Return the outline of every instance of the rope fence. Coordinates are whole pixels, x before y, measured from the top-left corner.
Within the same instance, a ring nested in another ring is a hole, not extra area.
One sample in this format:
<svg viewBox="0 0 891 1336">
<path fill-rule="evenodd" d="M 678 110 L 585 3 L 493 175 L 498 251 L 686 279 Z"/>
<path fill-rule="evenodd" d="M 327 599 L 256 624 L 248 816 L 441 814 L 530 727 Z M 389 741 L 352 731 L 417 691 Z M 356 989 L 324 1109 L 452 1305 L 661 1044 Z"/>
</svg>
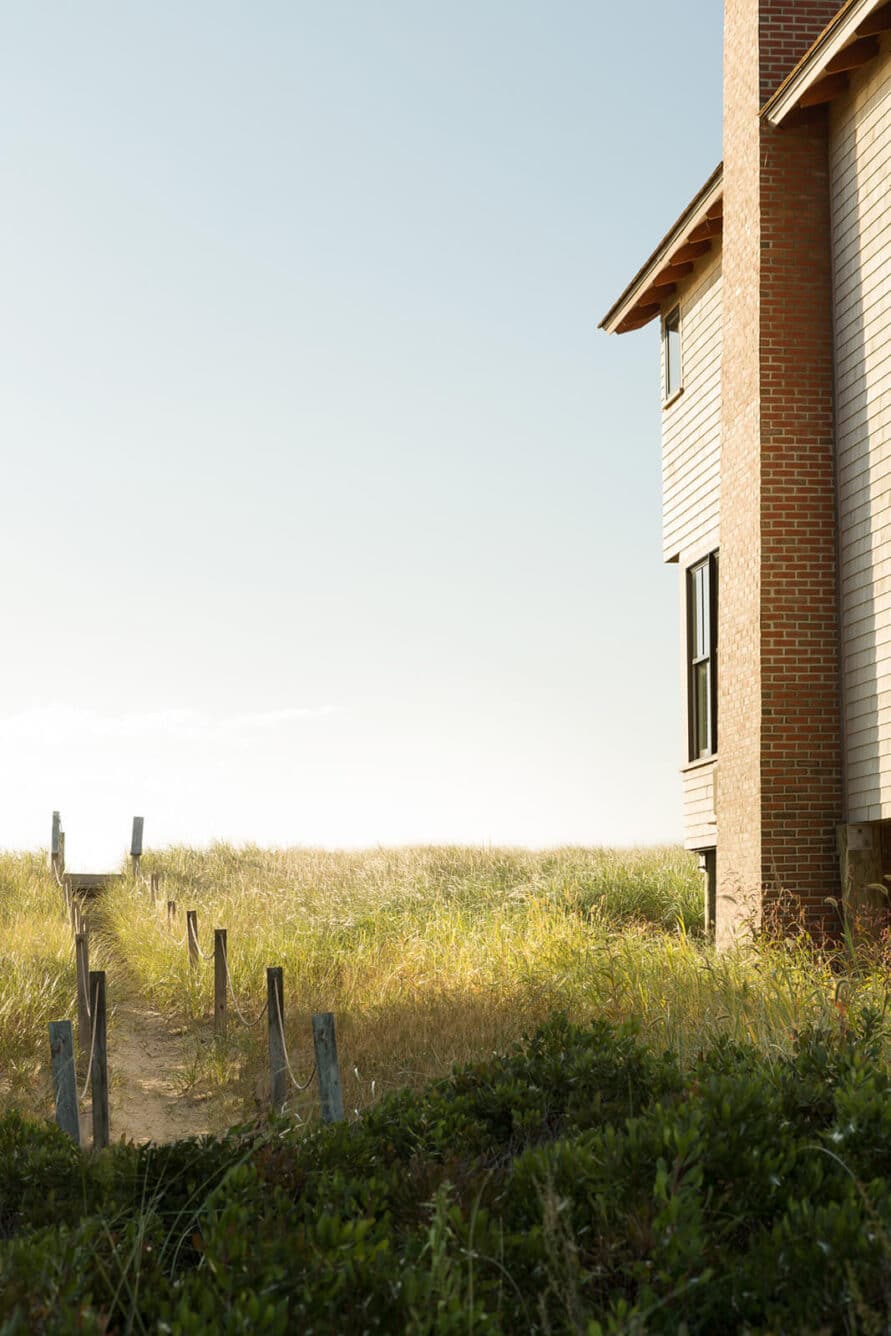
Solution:
<svg viewBox="0 0 891 1336">
<path fill-rule="evenodd" d="M 229 969 L 228 954 L 224 948 L 223 957 L 227 982 L 234 1009 L 239 1018 L 247 1028 L 253 1028 L 259 1024 L 268 1011 L 268 999 L 254 1020 L 250 1021 L 244 1016 L 239 1005 Z"/>
<path fill-rule="evenodd" d="M 81 1059 L 87 1056 L 82 1090 L 77 1080 L 72 1021 L 50 1021 L 49 1030 L 56 1123 L 80 1145 L 80 1109 L 90 1099 L 93 1149 L 109 1145 L 108 1069 L 106 1023 L 106 973 L 89 969 L 89 924 L 84 911 L 86 897 L 97 893 L 112 878 L 111 874 L 65 874 L 64 837 L 58 812 L 54 812 L 50 863 L 56 884 L 64 893 L 64 908 L 74 939 L 78 1036 Z M 214 963 L 214 1031 L 218 1040 L 227 1037 L 227 998 L 241 1024 L 250 1031 L 268 1018 L 270 1104 L 274 1113 L 285 1110 L 287 1085 L 302 1094 L 318 1079 L 321 1118 L 325 1123 L 344 1119 L 333 1013 L 312 1014 L 314 1061 L 306 1081 L 297 1079 L 285 1037 L 282 967 L 267 967 L 267 1000 L 252 1020 L 245 1013 L 237 995 L 229 965 L 226 929 L 214 929 L 214 951 L 202 951 L 198 935 L 197 910 L 187 911 L 185 936 L 173 938 L 176 945 L 188 948 L 190 967 L 197 970 L 201 962 Z M 159 908 L 160 873 L 152 872 L 148 880 L 141 870 L 143 818 L 134 818 L 130 855 L 134 882 L 150 889 L 152 904 Z M 177 903 L 166 901 L 167 929 L 175 928 Z"/>
<path fill-rule="evenodd" d="M 273 993 L 275 1001 L 277 1020 L 281 1037 L 283 1054 L 287 1073 L 295 1089 L 300 1092 L 306 1091 L 309 1087 L 316 1074 L 316 1063 L 314 1062 L 309 1076 L 305 1083 L 300 1083 L 294 1074 L 290 1063 L 285 1040 L 284 1024 L 281 1012 L 281 1008 L 278 990 L 274 988 Z"/>
</svg>

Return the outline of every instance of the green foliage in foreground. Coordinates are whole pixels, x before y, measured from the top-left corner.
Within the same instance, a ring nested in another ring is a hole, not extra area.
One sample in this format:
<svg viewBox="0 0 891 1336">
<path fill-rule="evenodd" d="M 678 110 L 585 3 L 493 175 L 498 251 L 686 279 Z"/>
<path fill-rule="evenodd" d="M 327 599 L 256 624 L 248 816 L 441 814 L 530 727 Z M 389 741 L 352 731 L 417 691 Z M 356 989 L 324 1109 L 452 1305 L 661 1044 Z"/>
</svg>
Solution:
<svg viewBox="0 0 891 1336">
<path fill-rule="evenodd" d="M 286 1126 L 159 1148 L 123 1146 L 87 1159 L 55 1131 L 7 1115 L 0 1131 L 0 1315 L 4 1332 L 69 1331 L 516 1333 L 885 1331 L 891 1311 L 887 1285 L 891 1228 L 891 1074 L 880 1057 L 877 1019 L 867 1017 L 853 1033 L 844 1023 L 799 1037 L 794 1053 L 771 1062 L 755 1049 L 721 1041 L 682 1074 L 673 1057 L 656 1055 L 629 1031 L 598 1022 L 582 1030 L 557 1017 L 509 1056 L 462 1069 L 424 1090 L 393 1095 L 359 1121 L 304 1135 Z"/>
</svg>

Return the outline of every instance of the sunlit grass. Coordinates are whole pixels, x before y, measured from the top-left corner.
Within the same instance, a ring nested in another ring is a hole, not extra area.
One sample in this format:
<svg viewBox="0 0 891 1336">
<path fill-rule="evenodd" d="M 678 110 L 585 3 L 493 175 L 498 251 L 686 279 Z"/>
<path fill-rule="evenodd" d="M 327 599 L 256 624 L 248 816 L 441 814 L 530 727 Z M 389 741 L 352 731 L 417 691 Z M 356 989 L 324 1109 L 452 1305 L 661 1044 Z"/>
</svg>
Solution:
<svg viewBox="0 0 891 1336">
<path fill-rule="evenodd" d="M 65 914 L 63 895 L 48 869 L 46 855 L 0 854 L 0 1099 L 4 1104 L 12 1102 L 33 1112 L 47 1112 L 51 1098 L 48 1021 L 74 1016 L 75 966 L 71 930 Z"/>
<path fill-rule="evenodd" d="M 420 1084 L 452 1066 L 504 1048 L 558 1009 L 579 1020 L 594 1016 L 637 1020 L 650 1041 L 689 1058 L 718 1035 L 753 1041 L 766 1053 L 787 1051 L 800 1027 L 839 1021 L 839 982 L 831 962 L 798 943 L 749 945 L 719 958 L 700 935 L 702 886 L 694 859 L 677 849 L 520 851 L 440 848 L 334 854 L 315 851 L 236 849 L 221 845 L 208 850 L 174 849 L 145 861 L 144 870 L 162 873 L 161 903 L 154 909 L 144 885 L 127 881 L 110 891 L 103 922 L 141 990 L 170 1017 L 209 1018 L 214 974 L 208 962 L 191 972 L 184 942 L 186 909 L 197 910 L 201 948 L 210 953 L 214 926 L 228 929 L 230 971 L 242 1009 L 252 1019 L 265 1001 L 265 967 L 283 966 L 288 1047 L 299 1077 L 311 1063 L 310 1014 L 322 1010 L 335 1012 L 346 1104 L 357 1109 L 394 1087 Z M 227 1075 L 233 1113 L 262 1102 L 266 1029 L 244 1030 L 231 1011 Z M 844 1008 L 884 1003 L 883 974 L 866 971 L 844 985 Z M 178 924 L 169 931 L 162 909 L 169 897 L 178 903 Z M 316 1099 L 295 1095 L 292 1107 L 309 1115 Z M 209 1059 L 204 1076 L 213 1084 L 215 1068 Z M 233 1058 L 242 1078 L 232 1082 Z"/>
<path fill-rule="evenodd" d="M 204 851 L 178 848 L 144 858 L 142 880 L 126 876 L 90 906 L 92 965 L 107 968 L 112 1009 L 129 993 L 157 1009 L 172 1026 L 185 1022 L 195 1066 L 190 1088 L 213 1097 L 209 1126 L 251 1114 L 265 1107 L 266 1021 L 248 1030 L 229 1003 L 229 1039 L 223 1047 L 210 1042 L 214 969 L 207 959 L 191 970 L 185 939 L 185 910 L 197 910 L 201 950 L 211 954 L 214 926 L 228 929 L 230 971 L 241 1009 L 252 1020 L 266 1001 L 266 966 L 283 967 L 288 1047 L 297 1076 L 306 1076 L 312 1063 L 311 1013 L 335 1012 L 346 1107 L 359 1110 L 395 1087 L 420 1084 L 452 1067 L 503 1050 L 558 1009 L 579 1021 L 596 1016 L 637 1022 L 652 1045 L 673 1049 L 685 1063 L 719 1035 L 755 1043 L 767 1055 L 788 1052 L 798 1031 L 813 1025 L 840 1025 L 865 1007 L 885 1008 L 887 971 L 882 952 L 854 961 L 819 953 L 800 940 L 749 943 L 719 957 L 701 935 L 702 884 L 693 858 L 678 849 L 531 851 L 433 848 L 337 853 L 214 846 Z M 40 855 L 0 857 L 0 1098 L 34 1110 L 49 1111 L 48 1020 L 75 1016 L 74 953 L 61 893 Z M 313 1089 L 290 1104 L 302 1116 L 312 1116 L 317 1099 Z M 160 898 L 154 905 L 147 886 L 152 870 L 161 874 Z M 167 927 L 166 900 L 178 902 L 176 923 Z M 110 1038 L 112 1069 L 117 1016 L 112 1012 Z"/>
</svg>

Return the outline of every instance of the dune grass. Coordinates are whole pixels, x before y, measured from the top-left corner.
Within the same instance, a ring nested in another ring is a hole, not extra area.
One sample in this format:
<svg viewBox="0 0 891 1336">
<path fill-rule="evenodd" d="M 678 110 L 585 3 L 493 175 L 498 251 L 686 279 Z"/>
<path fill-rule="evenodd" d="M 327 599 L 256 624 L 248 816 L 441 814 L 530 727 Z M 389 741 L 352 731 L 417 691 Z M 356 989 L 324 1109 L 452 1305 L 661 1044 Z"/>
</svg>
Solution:
<svg viewBox="0 0 891 1336">
<path fill-rule="evenodd" d="M 868 1007 L 881 1012 L 887 1004 L 887 961 L 881 946 L 843 955 L 816 951 L 800 938 L 749 943 L 719 957 L 702 935 L 702 885 L 693 857 L 676 848 L 628 850 L 564 849 L 539 853 L 512 849 L 427 848 L 339 853 L 214 846 L 205 850 L 175 848 L 145 857 L 140 880 L 127 875 L 90 906 L 92 964 L 108 969 L 110 1004 L 131 991 L 193 1037 L 195 1060 L 187 1080 L 209 1098 L 208 1127 L 219 1128 L 266 1107 L 266 1027 L 242 1025 L 230 1000 L 228 1041 L 212 1043 L 213 967 L 209 960 L 190 970 L 185 939 L 185 910 L 197 910 L 201 951 L 211 954 L 214 926 L 228 929 L 230 974 L 241 1012 L 253 1020 L 266 1000 L 265 967 L 283 967 L 287 1045 L 296 1076 L 306 1077 L 313 1061 L 309 1016 L 318 1010 L 335 1012 L 346 1108 L 360 1111 L 394 1088 L 421 1085 L 453 1066 L 500 1052 L 559 1010 L 574 1019 L 636 1020 L 649 1044 L 672 1050 L 687 1065 L 718 1036 L 754 1043 L 765 1056 L 787 1054 L 797 1033 L 812 1026 L 841 1027 Z M 60 894 L 41 855 L 8 855 L 0 859 L 0 1101 L 33 1111 L 48 1112 L 50 1095 L 46 1023 L 76 1013 L 73 948 Z M 292 1095 L 291 1109 L 304 1119 L 315 1116 L 316 1092 Z M 147 884 L 152 871 L 161 876 L 160 902 L 153 906 Z M 177 921 L 167 927 L 166 900 L 178 902 Z M 111 1014 L 110 1048 L 113 1055 L 116 1016 Z"/>
<path fill-rule="evenodd" d="M 766 1054 L 787 1052 L 797 1031 L 812 1025 L 839 1025 L 848 1011 L 885 1005 L 884 971 L 859 969 L 840 982 L 837 961 L 797 941 L 753 944 L 719 957 L 701 935 L 701 883 L 694 859 L 679 849 L 526 851 L 437 848 L 341 853 L 300 850 L 267 851 L 218 845 L 206 851 L 178 848 L 145 860 L 143 871 L 162 874 L 161 904 L 153 908 L 144 884 L 127 879 L 105 897 L 102 922 L 113 953 L 126 962 L 134 984 L 163 1013 L 209 1027 L 214 972 L 209 961 L 190 971 L 185 944 L 185 909 L 197 910 L 201 949 L 210 954 L 214 926 L 228 929 L 230 974 L 243 1013 L 252 1020 L 265 1000 L 265 966 L 283 966 L 287 1041 L 295 1073 L 304 1077 L 311 1064 L 310 1014 L 330 1010 L 336 1014 L 345 1103 L 359 1111 L 393 1088 L 420 1085 L 459 1062 L 475 1061 L 504 1048 L 558 1010 L 575 1019 L 637 1020 L 650 1043 L 672 1049 L 686 1063 L 718 1035 L 753 1042 Z M 230 1010 L 230 1040 L 223 1049 L 205 1044 L 201 1080 L 227 1101 L 229 1116 L 241 1116 L 263 1105 L 265 1024 L 247 1030 Z M 290 1106 L 303 1117 L 313 1116 L 315 1094 L 295 1095 Z M 168 930 L 162 908 L 169 897 L 179 905 L 177 925 Z"/>
<path fill-rule="evenodd" d="M 40 1113 L 49 1111 L 51 1095 L 47 1022 L 75 1015 L 75 965 L 71 933 L 65 913 L 62 893 L 48 869 L 46 855 L 0 854 L 0 1101 Z"/>
</svg>

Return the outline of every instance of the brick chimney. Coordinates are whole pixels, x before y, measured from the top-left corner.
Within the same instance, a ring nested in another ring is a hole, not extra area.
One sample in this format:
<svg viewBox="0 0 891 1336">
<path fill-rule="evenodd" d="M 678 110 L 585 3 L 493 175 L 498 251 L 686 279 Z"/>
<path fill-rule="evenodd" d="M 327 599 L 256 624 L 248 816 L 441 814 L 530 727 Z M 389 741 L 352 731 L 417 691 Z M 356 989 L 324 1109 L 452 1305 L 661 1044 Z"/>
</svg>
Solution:
<svg viewBox="0 0 891 1336">
<path fill-rule="evenodd" d="M 718 943 L 730 941 L 748 919 L 757 922 L 780 888 L 790 894 L 811 925 L 818 929 L 828 914 L 825 898 L 840 894 L 835 830 L 842 817 L 841 739 L 833 449 L 833 356 L 827 112 L 824 106 L 797 113 L 795 121 L 776 130 L 760 120 L 759 109 L 837 12 L 842 0 L 725 0 L 723 319 L 719 690 L 719 735 L 716 804 L 718 831 Z"/>
</svg>

